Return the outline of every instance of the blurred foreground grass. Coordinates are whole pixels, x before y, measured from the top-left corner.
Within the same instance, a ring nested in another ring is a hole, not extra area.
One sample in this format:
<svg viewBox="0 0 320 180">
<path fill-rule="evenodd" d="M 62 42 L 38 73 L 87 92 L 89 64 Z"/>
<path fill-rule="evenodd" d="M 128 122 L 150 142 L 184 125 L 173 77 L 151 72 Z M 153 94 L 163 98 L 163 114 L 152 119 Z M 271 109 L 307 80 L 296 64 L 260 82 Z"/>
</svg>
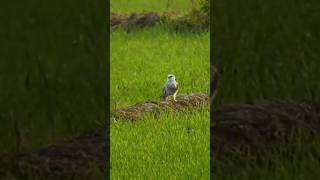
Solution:
<svg viewBox="0 0 320 180">
<path fill-rule="evenodd" d="M 106 86 L 107 80 L 106 76 L 107 62 L 107 46 L 106 7 L 106 1 L 84 1 L 80 3 L 75 1 L 53 1 L 47 2 L 29 1 L 27 2 L 9 2 L 2 12 L 1 20 L 4 25 L 0 34 L 1 38 L 0 85 L 0 118 L 1 122 L 0 131 L 0 141 L 1 151 L 9 151 L 16 150 L 16 140 L 20 137 L 22 150 L 28 150 L 34 147 L 52 142 L 59 139 L 77 134 L 95 127 L 95 121 L 102 119 L 107 108 L 105 98 L 107 91 Z"/>
<path fill-rule="evenodd" d="M 297 101 L 304 100 L 319 102 L 320 80 L 320 45 L 320 20 L 319 1 L 312 0 L 302 1 L 258 1 L 248 0 L 235 2 L 226 0 L 214 2 L 213 20 L 213 40 L 211 46 L 213 50 L 213 60 L 221 73 L 221 86 L 216 103 L 221 104 L 238 102 L 240 103 L 249 102 L 260 99 L 288 99 Z M 234 158 L 230 158 L 214 162 L 217 167 L 214 178 L 227 180 L 236 179 L 279 179 L 283 180 L 290 179 L 314 179 L 318 177 L 319 161 L 319 136 L 315 136 L 313 142 L 299 142 L 301 147 L 288 145 L 283 148 L 290 155 L 285 155 L 281 152 L 274 152 L 272 159 L 264 158 L 261 163 L 244 159 L 240 161 Z M 297 139 L 291 142 L 296 143 Z"/>
</svg>

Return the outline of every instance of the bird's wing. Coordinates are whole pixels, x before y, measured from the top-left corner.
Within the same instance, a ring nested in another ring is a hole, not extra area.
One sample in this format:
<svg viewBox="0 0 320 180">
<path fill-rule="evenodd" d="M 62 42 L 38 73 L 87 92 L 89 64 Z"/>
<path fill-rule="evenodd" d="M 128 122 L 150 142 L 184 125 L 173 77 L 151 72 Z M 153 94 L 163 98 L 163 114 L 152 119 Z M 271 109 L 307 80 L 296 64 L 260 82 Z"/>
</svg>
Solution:
<svg viewBox="0 0 320 180">
<path fill-rule="evenodd" d="M 166 97 L 170 96 L 169 95 L 167 89 L 167 84 L 165 84 L 162 90 L 162 96 L 161 94 L 160 98 L 162 101 L 166 99 Z"/>
<path fill-rule="evenodd" d="M 166 93 L 166 86 L 164 86 L 162 90 L 162 95 L 165 95 Z"/>
<path fill-rule="evenodd" d="M 166 87 L 167 94 L 171 95 L 176 92 L 177 88 L 177 87 L 176 83 L 168 83 Z"/>
</svg>

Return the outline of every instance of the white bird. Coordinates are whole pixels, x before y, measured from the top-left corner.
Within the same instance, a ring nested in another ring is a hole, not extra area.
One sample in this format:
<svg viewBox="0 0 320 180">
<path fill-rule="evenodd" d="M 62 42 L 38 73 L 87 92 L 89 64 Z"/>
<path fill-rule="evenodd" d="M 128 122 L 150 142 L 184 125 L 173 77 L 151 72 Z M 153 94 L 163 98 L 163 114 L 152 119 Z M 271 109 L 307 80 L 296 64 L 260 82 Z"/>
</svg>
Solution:
<svg viewBox="0 0 320 180">
<path fill-rule="evenodd" d="M 169 74 L 167 77 L 167 81 L 164 86 L 163 91 L 161 98 L 161 101 L 167 101 L 168 98 L 172 96 L 173 96 L 173 100 L 176 101 L 176 97 L 178 90 L 178 82 L 176 80 L 174 75 L 173 74 Z"/>
</svg>

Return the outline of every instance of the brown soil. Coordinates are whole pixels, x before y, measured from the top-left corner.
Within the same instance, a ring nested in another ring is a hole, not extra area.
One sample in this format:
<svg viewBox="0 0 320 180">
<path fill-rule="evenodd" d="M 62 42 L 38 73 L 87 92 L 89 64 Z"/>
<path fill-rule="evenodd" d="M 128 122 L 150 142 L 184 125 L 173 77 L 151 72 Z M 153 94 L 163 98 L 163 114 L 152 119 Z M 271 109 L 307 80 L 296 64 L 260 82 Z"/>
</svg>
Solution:
<svg viewBox="0 0 320 180">
<path fill-rule="evenodd" d="M 278 145 L 285 145 L 292 139 L 292 135 L 293 130 L 305 130 L 318 133 L 320 129 L 320 112 L 317 105 L 309 103 L 302 103 L 286 101 L 264 101 L 251 104 L 241 104 L 225 105 L 217 108 L 213 108 L 213 121 L 211 124 L 211 132 L 212 148 L 216 156 L 215 158 L 224 157 L 221 155 L 240 155 L 244 157 L 251 155 L 265 155 Z"/>
<path fill-rule="evenodd" d="M 305 129 L 316 132 L 320 131 L 320 117 L 319 106 L 309 103 L 302 103 L 287 101 L 263 101 L 250 104 L 237 104 L 223 105 L 219 107 L 212 107 L 211 135 L 212 147 L 215 159 L 228 155 L 237 154 L 243 156 L 267 154 L 271 149 L 277 145 L 283 145 L 290 141 L 291 133 L 293 129 Z M 7 166 L 0 166 L 0 174 L 11 172 L 11 174 L 17 174 L 23 177 L 28 174 L 33 174 L 32 179 L 36 179 L 34 175 L 41 175 L 44 177 L 54 177 L 55 180 L 61 177 L 72 177 L 72 179 L 91 179 L 98 171 L 105 173 L 107 168 L 109 140 L 106 136 L 108 132 L 101 129 L 96 131 L 82 135 L 74 139 L 69 140 L 56 144 L 47 146 L 33 152 L 23 154 L 17 157 L 7 159 Z M 120 109 L 111 115 L 115 119 L 129 121 L 138 120 L 145 114 L 153 114 L 156 116 L 161 111 L 168 110 L 175 111 L 189 111 L 209 103 L 209 95 L 199 93 L 195 93 L 184 96 L 177 97 L 177 102 L 146 102 L 137 104 L 124 109 Z"/>
<path fill-rule="evenodd" d="M 33 175 L 28 179 L 41 179 L 50 177 L 54 179 L 64 179 L 67 177 L 73 179 L 97 179 L 96 176 L 97 172 L 106 173 L 108 160 L 109 140 L 107 137 L 107 130 L 100 129 L 96 131 L 84 134 L 76 138 L 64 141 L 60 143 L 49 145 L 33 152 L 25 153 L 15 157 L 0 159 L 0 177 L 2 177 L 6 174 L 14 174 L 15 177 L 19 177 L 26 180 L 29 174 Z M 150 102 L 140 103 L 117 111 L 113 114 L 113 118 L 119 118 L 123 120 L 137 120 L 147 113 L 156 113 L 165 109 L 175 111 L 191 110 L 205 104 L 209 105 L 209 97 L 205 94 L 193 94 L 177 97 L 177 102 Z"/>
<path fill-rule="evenodd" d="M 76 138 L 64 141 L 60 143 L 49 145 L 33 152 L 22 154 L 16 157 L 8 158 L 5 163 L 9 165 L 3 168 L 6 170 L 0 173 L 0 177 L 4 176 L 4 174 L 11 174 L 11 176 L 18 177 L 22 179 L 46 179 L 50 178 L 57 179 L 90 179 L 97 178 L 97 172 L 106 174 L 107 164 L 107 154 L 109 150 L 109 140 L 107 137 L 107 131 L 101 129 L 94 132 L 84 134 Z"/>
<path fill-rule="evenodd" d="M 115 13 L 111 14 L 110 19 L 110 26 L 113 28 L 123 28 L 129 30 L 127 29 L 134 28 L 141 28 L 154 25 L 158 22 L 160 21 L 160 16 L 158 13 L 154 12 L 149 12 L 145 13 L 141 13 L 123 14 L 117 14 Z"/>
<path fill-rule="evenodd" d="M 183 96 L 179 96 L 176 98 L 176 102 L 171 101 L 163 102 L 157 102 L 149 101 L 141 103 L 136 104 L 123 109 L 120 109 L 116 111 L 112 114 L 112 117 L 116 119 L 129 120 L 137 120 L 141 119 L 142 116 L 146 114 L 152 114 L 156 117 L 161 111 L 168 110 L 176 112 L 177 111 L 190 111 L 196 108 L 200 107 L 204 105 L 208 105 L 209 107 L 209 97 L 207 94 L 199 93 L 194 93 L 187 95 Z"/>
<path fill-rule="evenodd" d="M 183 30 L 181 29 L 190 30 L 197 30 L 208 29 L 209 27 L 208 15 L 200 12 L 201 11 L 193 11 L 188 14 L 183 14 L 180 12 L 176 12 L 166 12 L 160 13 L 154 12 L 132 13 L 111 13 L 110 18 L 110 23 L 111 29 L 116 29 L 120 28 L 127 31 L 131 31 L 135 29 L 140 29 L 145 27 L 149 27 L 153 26 L 161 21 L 166 24 L 173 29 L 178 30 Z"/>
</svg>

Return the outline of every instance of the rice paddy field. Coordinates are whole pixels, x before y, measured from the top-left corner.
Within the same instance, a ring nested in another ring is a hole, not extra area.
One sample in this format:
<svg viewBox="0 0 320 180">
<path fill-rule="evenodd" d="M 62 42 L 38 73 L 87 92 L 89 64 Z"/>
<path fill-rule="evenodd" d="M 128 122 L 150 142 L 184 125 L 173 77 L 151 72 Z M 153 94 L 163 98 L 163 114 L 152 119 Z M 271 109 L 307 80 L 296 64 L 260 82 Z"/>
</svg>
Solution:
<svg viewBox="0 0 320 180">
<path fill-rule="evenodd" d="M 1 40 L 0 83 L 0 119 L 1 123 L 0 130 L 0 180 L 7 171 L 8 166 L 2 164 L 2 160 L 9 157 L 13 157 L 18 154 L 32 152 L 49 144 L 60 142 L 64 139 L 70 138 L 91 130 L 97 128 L 97 121 L 102 121 L 107 109 L 106 92 L 107 49 L 106 40 L 107 36 L 106 21 L 106 10 L 100 7 L 106 6 L 104 1 L 86 2 L 78 3 L 74 1 L 62 2 L 38 2 L 33 1 L 25 2 L 15 2 L 11 1 L 1 7 L 1 25 L 0 36 Z M 36 179 L 36 175 L 32 175 L 32 179 Z"/>
<path fill-rule="evenodd" d="M 8 13 L 4 17 L 9 17 L 3 19 L 4 27 L 1 31 L 1 38 L 3 39 L 2 58 L 0 62 L 0 118 L 1 122 L 0 131 L 0 152 L 22 152 L 31 151 L 35 148 L 58 141 L 64 138 L 71 137 L 97 127 L 96 122 L 102 120 L 107 108 L 105 100 L 107 79 L 105 75 L 107 67 L 107 47 L 106 43 L 107 29 L 102 29 L 105 25 L 106 11 L 100 8 L 102 1 L 94 3 L 75 3 L 76 5 L 66 2 L 34 3 L 36 2 L 22 3 L 9 2 L 5 9 L 0 13 Z"/>
<path fill-rule="evenodd" d="M 159 101 L 162 88 L 166 80 L 166 76 L 171 73 L 175 74 L 178 82 L 180 82 L 180 95 L 185 95 L 192 92 L 204 92 L 209 93 L 209 33 L 195 34 L 174 34 L 159 26 L 129 34 L 119 31 L 111 32 L 111 107 L 114 109 L 123 107 L 148 100 L 152 100 Z M 144 177 L 148 179 L 156 177 L 171 178 L 209 178 L 210 170 L 210 161 L 209 156 L 210 152 L 209 107 L 205 107 L 193 113 L 187 114 L 180 114 L 175 116 L 171 114 L 163 113 L 160 119 L 146 118 L 140 122 L 131 123 L 125 122 L 112 122 L 110 135 L 111 173 L 112 178 Z"/>
<path fill-rule="evenodd" d="M 255 1 L 251 0 L 236 2 L 228 1 L 216 1 L 213 8 L 214 37 L 212 43 L 214 50 L 214 61 L 221 73 L 221 88 L 220 93 L 217 97 L 216 105 L 236 102 L 241 103 L 264 99 L 281 99 L 298 101 L 305 100 L 313 102 L 319 102 L 320 58 L 319 44 L 320 40 L 319 12 L 320 2 L 311 0 L 303 2 L 293 1 Z M 319 175 L 319 154 L 319 136 L 315 136 L 313 141 L 307 143 L 297 139 L 279 150 L 275 151 L 271 159 L 266 158 L 259 161 L 252 161 L 244 159 L 230 158 L 214 162 L 217 168 L 213 178 L 226 180 L 237 179 L 277 179 L 281 180 L 316 179 Z M 302 137 L 309 132 L 302 132 Z"/>
<path fill-rule="evenodd" d="M 209 59 L 210 55 L 210 36 L 209 32 L 197 33 L 177 33 L 171 32 L 163 26 L 158 26 L 129 33 L 119 30 L 111 32 L 110 43 L 111 47 L 110 51 L 111 57 L 110 82 L 111 104 L 113 108 L 118 107 L 122 107 L 146 100 L 159 100 L 167 75 L 171 73 L 175 75 L 177 80 L 181 86 L 178 94 L 187 94 L 193 92 L 200 92 L 209 93 L 209 84 L 210 63 Z"/>
<path fill-rule="evenodd" d="M 209 94 L 210 66 L 210 33 L 205 31 L 196 33 L 189 32 L 179 33 L 170 31 L 165 25 L 159 25 L 128 33 L 121 30 L 115 30 L 110 33 L 111 58 L 110 67 L 110 77 L 111 111 L 148 100 L 159 101 L 160 95 L 168 74 L 173 73 L 180 85 L 179 95 L 185 95 L 192 92 L 201 92 Z M 187 113 L 178 113 L 162 112 L 159 118 L 147 116 L 136 122 L 111 121 L 110 142 L 110 164 L 111 179 L 210 179 L 210 115 L 209 106 Z M 127 3 L 119 8 L 116 7 L 122 4 L 115 0 L 111 4 L 111 11 L 124 10 L 136 10 L 126 8 L 134 8 L 146 10 L 162 10 L 164 1 L 148 2 L 143 1 L 135 3 L 135 7 L 129 7 Z M 157 5 L 155 9 L 151 9 L 153 5 Z M 185 2 L 181 7 L 186 6 Z"/>
<path fill-rule="evenodd" d="M 160 0 L 162 1 L 152 0 L 147 1 L 139 0 L 135 1 L 129 0 L 111 0 L 110 2 L 110 6 L 111 12 L 133 12 L 154 11 L 160 12 L 167 11 L 181 11 L 186 12 L 193 5 L 192 1 L 188 0 Z"/>
<path fill-rule="evenodd" d="M 174 73 L 180 85 L 179 96 L 194 92 L 209 93 L 210 47 L 214 50 L 213 60 L 221 74 L 221 87 L 214 105 L 250 102 L 261 99 L 284 99 L 297 101 L 304 100 L 319 102 L 320 59 L 320 17 L 319 2 L 315 0 L 301 1 L 259 1 L 249 0 L 236 2 L 227 0 L 216 0 L 213 6 L 213 35 L 211 45 L 209 32 L 174 32 L 162 24 L 156 26 L 129 32 L 114 29 L 110 33 L 110 108 L 106 102 L 107 82 L 105 74 L 107 68 L 107 29 L 101 29 L 105 24 L 106 12 L 100 8 L 106 5 L 101 1 L 95 3 L 85 2 L 81 3 L 67 2 L 60 4 L 55 1 L 39 3 L 31 2 L 16 5 L 13 1 L 8 4 L 0 17 L 4 26 L 0 30 L 2 42 L 0 68 L 0 148 L 0 161 L 4 156 L 34 150 L 45 145 L 58 142 L 65 138 L 70 138 L 96 128 L 99 121 L 103 121 L 109 107 L 111 111 L 148 100 L 158 101 L 168 73 Z M 111 120 L 110 144 L 111 166 L 110 173 L 112 179 L 210 179 L 210 150 L 209 107 L 203 107 L 187 113 L 178 113 L 162 112 L 158 118 L 147 116 L 136 122 L 127 122 Z M 313 141 L 307 143 L 298 138 L 293 140 L 283 148 L 274 150 L 271 159 L 250 160 L 239 157 L 228 157 L 214 162 L 216 169 L 213 175 L 215 179 L 230 180 L 237 179 L 275 179 L 288 180 L 315 179 L 319 178 L 320 136 L 314 136 Z M 122 0 L 111 0 L 111 12 L 176 11 L 187 12 L 192 5 L 190 0 L 136 1 Z M 309 132 L 302 132 L 301 136 L 305 136 Z"/>
</svg>

